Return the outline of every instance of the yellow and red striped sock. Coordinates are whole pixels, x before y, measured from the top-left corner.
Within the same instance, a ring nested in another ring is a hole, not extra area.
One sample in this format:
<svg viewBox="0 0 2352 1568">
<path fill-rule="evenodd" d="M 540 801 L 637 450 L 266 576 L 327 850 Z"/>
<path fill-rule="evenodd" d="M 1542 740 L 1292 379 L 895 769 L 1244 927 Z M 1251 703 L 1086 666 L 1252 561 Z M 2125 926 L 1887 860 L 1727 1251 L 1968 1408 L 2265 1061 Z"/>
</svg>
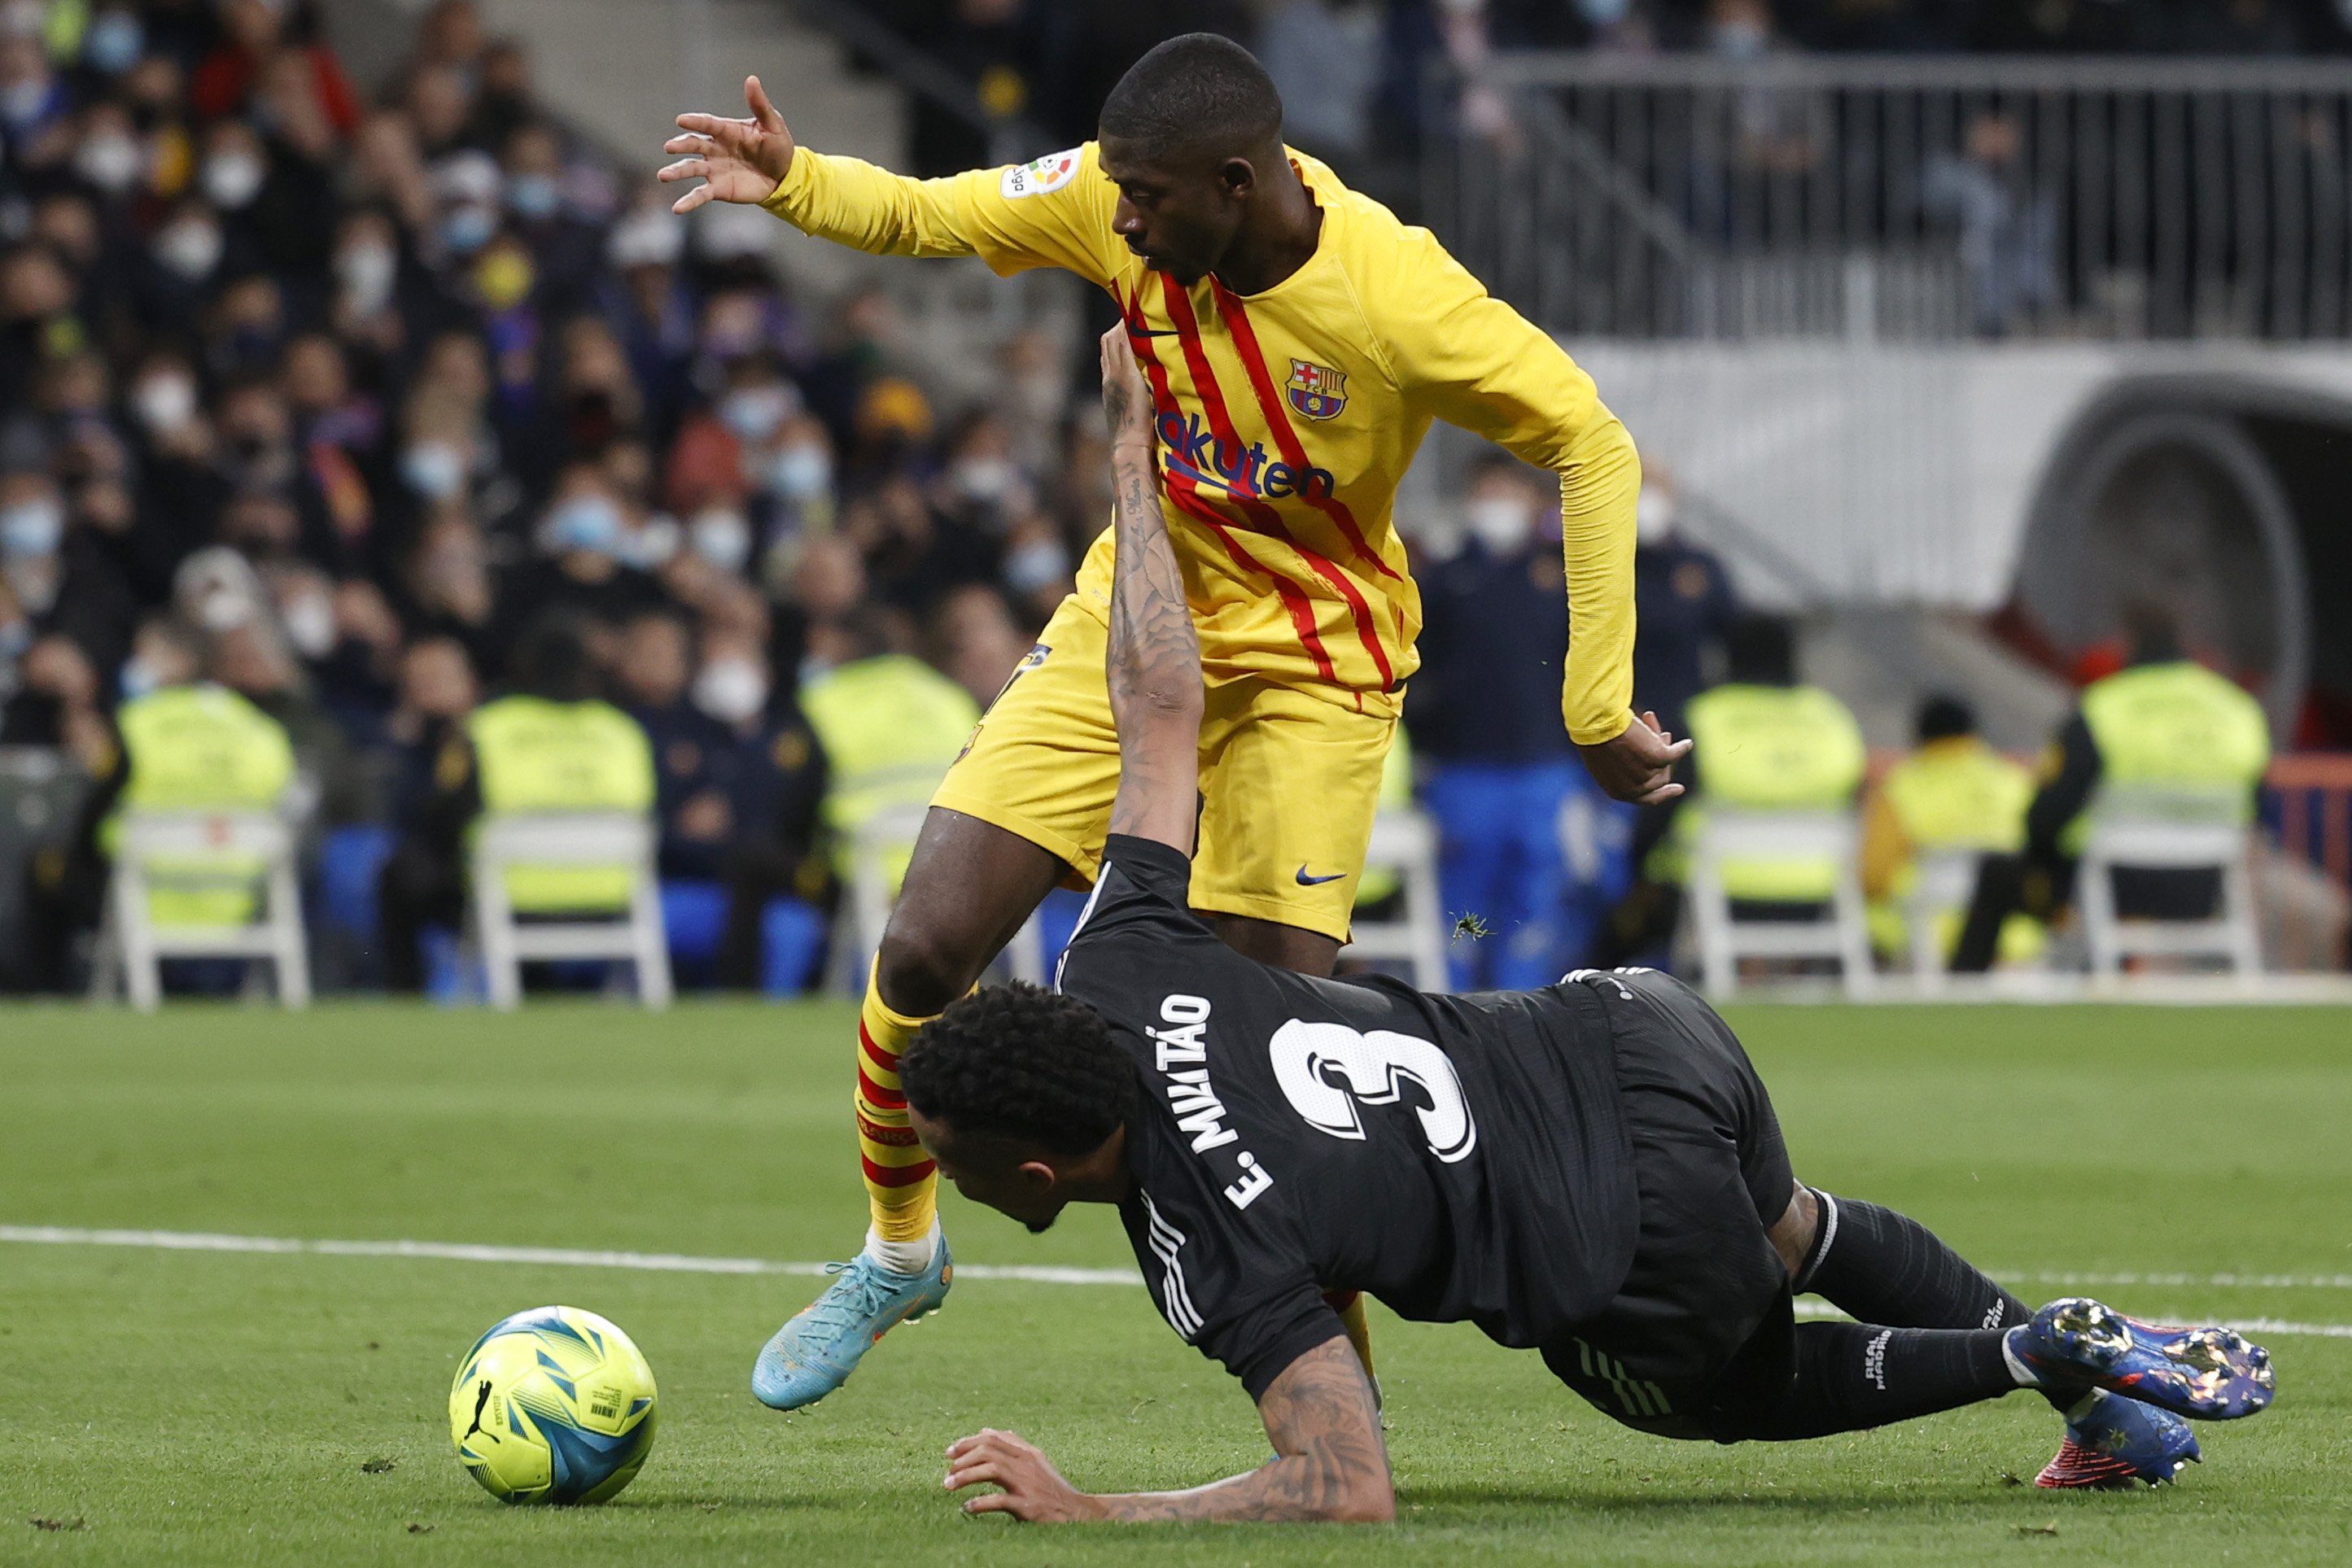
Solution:
<svg viewBox="0 0 2352 1568">
<path fill-rule="evenodd" d="M 891 1010 L 882 999 L 870 974 L 859 1018 L 858 1068 L 854 1099 L 863 1172 L 875 1234 L 885 1242 L 916 1242 L 929 1234 L 937 1218 L 935 1163 L 924 1153 L 911 1127 L 898 1069 L 900 1056 L 927 1019 L 907 1017 Z"/>
</svg>

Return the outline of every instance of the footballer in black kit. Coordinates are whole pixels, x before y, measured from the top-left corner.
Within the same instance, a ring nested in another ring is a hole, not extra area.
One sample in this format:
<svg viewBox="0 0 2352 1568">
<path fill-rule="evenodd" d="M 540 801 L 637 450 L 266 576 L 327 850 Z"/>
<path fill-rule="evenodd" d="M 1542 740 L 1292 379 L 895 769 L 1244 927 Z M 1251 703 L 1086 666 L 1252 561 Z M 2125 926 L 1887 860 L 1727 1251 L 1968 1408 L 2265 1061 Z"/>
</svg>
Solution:
<svg viewBox="0 0 2352 1568">
<path fill-rule="evenodd" d="M 995 1485 L 965 1507 L 1027 1518 L 1385 1520 L 1395 1509 L 1372 1384 L 1326 1292 L 1362 1291 L 1409 1320 L 1471 1322 L 1502 1344 L 1537 1351 L 1552 1375 L 1617 1421 L 1665 1437 L 1796 1439 L 1873 1427 L 2033 1388 L 2063 1413 L 2067 1436 L 2042 1484 L 2109 1487 L 2169 1480 L 2200 1450 L 2185 1421 L 2251 1415 L 2270 1402 L 2273 1380 L 2266 1354 L 2229 1330 L 2161 1328 L 2077 1298 L 2031 1311 L 1911 1218 L 1798 1182 L 1764 1085 L 1729 1028 L 1693 992 L 1654 971 L 1581 971 L 1538 991 L 1433 997 L 1391 979 L 1317 980 L 1235 954 L 1187 905 L 1202 685 L 1198 649 L 1152 486 L 1150 402 L 1117 329 L 1103 344 L 1119 507 L 1108 670 L 1123 773 L 1097 886 L 1051 991 L 1023 986 L 982 989 L 927 1025 L 900 1064 L 916 1132 L 962 1192 L 1041 1230 L 1071 1201 L 1116 1203 L 1155 1302 L 1176 1333 L 1231 1370 L 1258 1405 L 1276 1457 L 1255 1471 L 1189 1490 L 1108 1496 L 1081 1493 L 1016 1435 L 986 1430 L 950 1447 L 948 1486 Z M 1821 1295 L 1856 1322 L 1796 1322 L 1798 1292 Z"/>
</svg>

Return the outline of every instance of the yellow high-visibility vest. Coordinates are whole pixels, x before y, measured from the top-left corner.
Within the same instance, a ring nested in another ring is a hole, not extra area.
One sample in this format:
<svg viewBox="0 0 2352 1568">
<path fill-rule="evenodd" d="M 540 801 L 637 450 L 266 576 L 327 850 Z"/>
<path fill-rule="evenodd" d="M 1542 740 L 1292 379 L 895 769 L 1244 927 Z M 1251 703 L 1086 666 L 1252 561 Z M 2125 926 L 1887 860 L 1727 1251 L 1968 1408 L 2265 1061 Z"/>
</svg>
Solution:
<svg viewBox="0 0 2352 1568">
<path fill-rule="evenodd" d="M 890 808 L 926 805 L 971 736 L 981 710 L 962 687 L 912 655 L 884 654 L 854 662 L 827 672 L 805 685 L 799 695 L 803 712 L 827 756 L 827 791 L 820 814 L 834 838 L 835 872 L 845 878 L 851 872 L 856 832 L 878 813 Z M 911 843 L 890 848 L 882 857 L 885 883 L 894 896 L 911 859 Z"/>
<path fill-rule="evenodd" d="M 2271 755 L 2267 721 L 2259 704 L 2233 682 L 2192 662 L 2182 660 L 2135 666 L 2095 683 L 2084 693 L 2081 711 L 2101 758 L 2101 791 L 2152 791 L 2210 798 L 2218 809 L 2251 819 L 2253 786 L 2262 779 Z M 2066 825 L 2060 845 L 2068 854 L 2079 853 L 2089 826 L 2087 812 Z"/>
<path fill-rule="evenodd" d="M 1958 851 L 2006 853 L 2021 849 L 2034 786 L 2030 771 L 1974 736 L 1957 736 L 1927 742 L 1888 771 L 1879 789 L 1912 855 Z M 1918 882 L 1916 858 L 1907 858 L 1893 873 L 1888 896 L 1872 902 L 1870 919 L 1874 943 L 1882 951 L 1895 956 L 1909 952 L 1908 926 L 1903 906 Z M 2003 959 L 2021 962 L 2038 953 L 2045 936 L 2039 923 L 2021 915 L 2012 916 L 2001 932 L 2000 951 Z M 1950 910 L 1937 919 L 1946 954 L 1957 940 L 1962 914 Z"/>
<path fill-rule="evenodd" d="M 117 811 L 101 828 L 100 845 L 111 855 L 119 845 L 121 811 L 191 812 L 272 812 L 278 810 L 295 774 L 292 747 L 283 727 L 245 697 L 221 685 L 205 683 L 165 687 L 125 703 L 116 713 L 129 772 Z M 268 867 L 255 856 L 225 852 L 151 859 L 145 868 L 160 878 L 201 880 L 219 886 L 155 886 L 149 893 L 149 916 L 158 925 L 237 925 L 250 923 L 258 908 L 259 881 Z"/>
<path fill-rule="evenodd" d="M 1675 838 L 1686 856 L 1711 805 L 1759 811 L 1833 810 L 1849 804 L 1864 774 L 1867 752 L 1852 712 L 1838 699 L 1820 687 L 1727 685 L 1702 693 L 1688 704 L 1686 718 L 1701 773 L 1700 799 L 1677 815 Z M 1725 889 L 1733 899 L 1818 904 L 1833 896 L 1836 864 L 1821 857 L 1773 856 L 1730 861 L 1721 867 Z"/>
<path fill-rule="evenodd" d="M 485 817 L 574 812 L 648 813 L 656 798 L 656 771 L 650 746 L 641 727 L 622 711 L 602 701 L 557 702 L 518 694 L 498 699 L 475 710 L 465 721 L 475 756 Z M 505 872 L 506 894 L 516 912 L 530 914 L 616 912 L 628 904 L 635 873 L 630 866 L 515 865 Z"/>
</svg>

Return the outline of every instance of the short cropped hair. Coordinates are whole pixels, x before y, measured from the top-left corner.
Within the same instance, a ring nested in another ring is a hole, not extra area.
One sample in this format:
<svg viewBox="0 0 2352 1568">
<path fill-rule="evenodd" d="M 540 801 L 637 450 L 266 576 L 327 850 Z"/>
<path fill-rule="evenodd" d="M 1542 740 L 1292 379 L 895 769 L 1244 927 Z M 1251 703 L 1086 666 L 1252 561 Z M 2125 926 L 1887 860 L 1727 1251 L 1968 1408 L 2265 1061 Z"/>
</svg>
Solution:
<svg viewBox="0 0 2352 1568">
<path fill-rule="evenodd" d="M 1101 137 L 1136 142 L 1156 155 L 1210 147 L 1240 151 L 1257 147 L 1280 136 L 1283 115 L 1280 96 L 1270 76 L 1246 48 L 1219 35 L 1196 31 L 1170 39 L 1150 49 L 1128 70 L 1107 98 L 1098 121 Z"/>
<path fill-rule="evenodd" d="M 1917 743 L 1924 744 L 1935 740 L 1971 735 L 1979 728 L 1974 712 L 1963 699 L 1948 695 L 1938 694 L 1927 698 L 1917 714 L 1915 731 Z"/>
<path fill-rule="evenodd" d="M 981 1136 L 1034 1145 L 1058 1155 L 1083 1155 L 1099 1147 L 1135 1111 L 1139 1091 L 1134 1065 L 1114 1041 L 1104 1019 L 1084 1002 L 1017 980 L 1006 986 L 985 988 L 960 999 L 924 1026 L 899 1062 L 900 1081 L 909 1104 L 928 1119 L 947 1123 L 959 1138 Z"/>
</svg>

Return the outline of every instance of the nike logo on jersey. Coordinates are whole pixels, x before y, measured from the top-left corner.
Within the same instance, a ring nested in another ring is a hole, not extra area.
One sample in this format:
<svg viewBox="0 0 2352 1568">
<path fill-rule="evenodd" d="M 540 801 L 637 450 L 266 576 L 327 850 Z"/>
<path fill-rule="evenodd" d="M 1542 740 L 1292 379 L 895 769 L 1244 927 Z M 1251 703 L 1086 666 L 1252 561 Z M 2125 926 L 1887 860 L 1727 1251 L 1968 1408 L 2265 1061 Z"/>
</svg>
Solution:
<svg viewBox="0 0 2352 1568">
<path fill-rule="evenodd" d="M 1318 875 L 1310 875 L 1306 866 L 1302 864 L 1295 874 L 1297 884 L 1304 886 L 1320 885 L 1339 880 L 1345 876 L 1345 873 Z"/>
</svg>

